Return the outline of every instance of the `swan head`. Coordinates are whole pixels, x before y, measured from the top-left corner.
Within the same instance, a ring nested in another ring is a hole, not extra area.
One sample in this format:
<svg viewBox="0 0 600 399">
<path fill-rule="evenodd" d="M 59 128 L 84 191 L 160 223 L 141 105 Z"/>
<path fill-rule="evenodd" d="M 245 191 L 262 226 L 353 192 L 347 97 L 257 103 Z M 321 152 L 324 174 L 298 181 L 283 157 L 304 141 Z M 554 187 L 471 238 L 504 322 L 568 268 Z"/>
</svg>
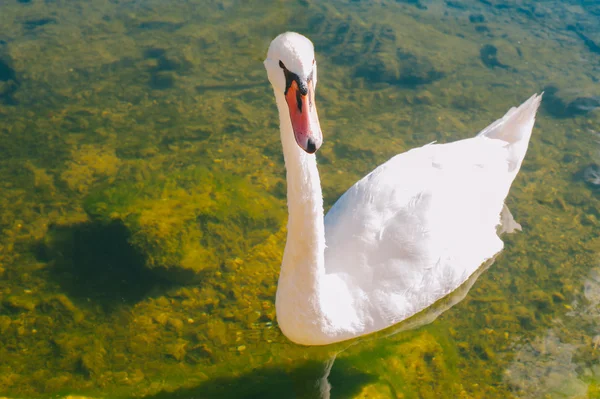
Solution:
<svg viewBox="0 0 600 399">
<path fill-rule="evenodd" d="M 315 103 L 315 91 L 317 80 L 317 67 L 314 55 L 314 48 L 311 41 L 298 33 L 289 32 L 278 35 L 271 43 L 264 64 L 270 81 L 277 95 L 283 95 L 287 104 L 290 119 L 296 142 L 300 148 L 311 154 L 317 151 L 321 145 L 323 140 Z"/>
</svg>

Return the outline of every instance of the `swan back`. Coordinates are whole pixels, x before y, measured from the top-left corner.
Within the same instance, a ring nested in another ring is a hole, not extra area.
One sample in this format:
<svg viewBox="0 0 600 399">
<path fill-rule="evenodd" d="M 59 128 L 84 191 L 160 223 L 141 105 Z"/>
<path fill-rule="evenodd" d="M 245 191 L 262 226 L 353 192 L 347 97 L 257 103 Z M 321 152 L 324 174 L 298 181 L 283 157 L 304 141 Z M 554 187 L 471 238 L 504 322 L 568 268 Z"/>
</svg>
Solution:
<svg viewBox="0 0 600 399">
<path fill-rule="evenodd" d="M 525 154 L 541 96 L 534 96 L 518 108 L 513 108 L 502 118 L 473 138 L 446 144 L 432 144 L 395 156 L 355 184 L 340 198 L 325 217 L 326 250 L 325 255 L 326 275 L 324 281 L 342 279 L 351 294 L 354 312 L 362 321 L 363 334 L 382 329 L 405 319 L 426 308 L 456 289 L 487 260 L 502 250 L 503 244 L 497 234 L 505 199 Z M 335 333 L 339 336 L 358 334 L 342 328 Z M 344 322 L 336 321 L 334 325 L 343 326 Z M 339 311 L 330 318 L 341 317 Z M 332 310 L 344 305 L 331 305 Z"/>
</svg>

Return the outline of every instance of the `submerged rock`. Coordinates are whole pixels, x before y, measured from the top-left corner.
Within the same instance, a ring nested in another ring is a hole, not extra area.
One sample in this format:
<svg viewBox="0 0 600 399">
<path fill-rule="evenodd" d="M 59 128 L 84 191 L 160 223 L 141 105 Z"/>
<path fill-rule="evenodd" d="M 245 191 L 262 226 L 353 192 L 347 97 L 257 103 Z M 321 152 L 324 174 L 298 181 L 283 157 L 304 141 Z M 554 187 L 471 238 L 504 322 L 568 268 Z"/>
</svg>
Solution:
<svg viewBox="0 0 600 399">
<path fill-rule="evenodd" d="M 475 27 L 475 31 L 479 33 L 490 33 L 490 28 L 485 25 L 478 25 Z"/>
<path fill-rule="evenodd" d="M 572 31 L 583 41 L 584 45 L 588 48 L 590 52 L 600 54 L 600 44 L 584 33 L 583 32 L 581 26 L 572 25 L 568 25 L 566 28 L 567 30 Z"/>
<path fill-rule="evenodd" d="M 162 48 L 154 47 L 149 47 L 144 52 L 144 57 L 146 60 L 146 65 L 150 74 L 149 85 L 151 89 L 162 90 L 169 89 L 174 87 L 177 79 L 180 75 L 185 75 L 191 69 L 192 64 L 185 56 L 171 52 Z"/>
<path fill-rule="evenodd" d="M 546 111 L 558 118 L 565 118 L 583 115 L 600 108 L 600 95 L 596 96 L 579 95 L 573 98 L 568 91 L 564 91 L 553 85 L 549 85 L 544 88 L 545 95 L 542 105 Z"/>
<path fill-rule="evenodd" d="M 600 165 L 596 164 L 592 164 L 585 168 L 582 173 L 583 179 L 587 185 L 595 189 L 600 189 Z"/>
<path fill-rule="evenodd" d="M 462 2 L 453 0 L 446 0 L 446 2 L 445 2 L 448 7 L 451 8 L 459 10 L 465 10 L 469 8 L 470 7 L 466 4 Z"/>
<path fill-rule="evenodd" d="M 12 66 L 8 58 L 4 57 L 0 53 L 0 103 L 5 102 L 3 103 L 12 104 L 15 102 L 13 96 L 19 87 L 19 82 L 17 78 L 17 74 L 15 70 Z"/>
<path fill-rule="evenodd" d="M 143 257 L 145 267 L 164 274 L 168 279 L 180 282 L 192 282 L 201 278 L 203 271 L 215 269 L 237 258 L 243 258 L 249 250 L 280 229 L 285 218 L 285 204 L 264 192 L 260 192 L 242 178 L 219 172 L 210 172 L 205 169 L 198 168 L 167 176 L 155 176 L 147 181 L 134 185 L 127 184 L 112 186 L 94 193 L 88 197 L 85 208 L 94 221 L 107 224 L 119 222 L 128 230 L 129 242 Z"/>
<path fill-rule="evenodd" d="M 413 5 L 417 8 L 423 10 L 427 10 L 428 8 L 427 6 L 420 2 L 422 1 L 419 0 L 396 0 L 397 3 L 403 3 L 411 5 Z"/>
<path fill-rule="evenodd" d="M 310 30 L 315 32 L 316 42 L 325 51 L 331 55 L 333 62 L 353 69 L 355 78 L 359 78 L 370 83 L 383 83 L 410 87 L 430 83 L 444 77 L 445 73 L 437 68 L 437 64 L 420 47 L 398 46 L 396 30 L 392 26 L 381 24 L 375 24 L 369 27 L 350 19 L 334 18 L 329 15 L 317 14 L 309 21 Z"/>
<path fill-rule="evenodd" d="M 431 83 L 443 77 L 443 73 L 435 69 L 432 63 L 426 59 L 404 50 L 399 49 L 394 53 L 388 53 L 384 52 L 378 53 L 371 57 L 367 57 L 356 69 L 355 76 L 363 78 L 368 81 L 373 82 L 378 82 L 406 86 L 414 86 Z"/>
<path fill-rule="evenodd" d="M 6 81 L 16 80 L 16 73 L 14 69 L 10 66 L 8 61 L 0 58 L 0 81 L 8 82 Z"/>
<path fill-rule="evenodd" d="M 498 50 L 496 46 L 487 44 L 481 48 L 480 53 L 480 58 L 483 64 L 487 67 L 492 69 L 498 67 L 498 68 L 507 69 L 509 68 L 509 66 L 500 62 L 498 59 Z"/>
<path fill-rule="evenodd" d="M 485 22 L 485 18 L 484 15 L 480 14 L 471 14 L 469 17 L 469 21 L 472 23 L 483 23 Z"/>
</svg>

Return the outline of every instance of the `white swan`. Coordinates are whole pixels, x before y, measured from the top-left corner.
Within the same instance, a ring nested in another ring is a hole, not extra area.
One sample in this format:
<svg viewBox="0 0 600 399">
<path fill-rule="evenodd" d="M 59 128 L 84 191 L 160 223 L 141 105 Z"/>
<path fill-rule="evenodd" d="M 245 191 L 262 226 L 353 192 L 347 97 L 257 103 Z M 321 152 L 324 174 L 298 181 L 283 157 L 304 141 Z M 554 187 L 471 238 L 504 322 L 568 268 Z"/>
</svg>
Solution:
<svg viewBox="0 0 600 399">
<path fill-rule="evenodd" d="M 302 35 L 289 32 L 278 36 L 271 43 L 264 63 L 275 94 L 280 120 L 280 131 L 287 173 L 288 231 L 276 296 L 277 319 L 282 332 L 293 342 L 306 345 L 324 345 L 360 336 L 386 328 L 419 312 L 456 289 L 485 261 L 501 251 L 503 244 L 496 233 L 505 199 L 525 155 L 541 97 L 535 95 L 472 138 L 446 144 L 430 144 L 393 157 L 352 186 L 335 204 L 324 219 L 322 194 L 315 155 L 323 140 L 314 100 L 318 72 L 312 43 Z"/>
</svg>

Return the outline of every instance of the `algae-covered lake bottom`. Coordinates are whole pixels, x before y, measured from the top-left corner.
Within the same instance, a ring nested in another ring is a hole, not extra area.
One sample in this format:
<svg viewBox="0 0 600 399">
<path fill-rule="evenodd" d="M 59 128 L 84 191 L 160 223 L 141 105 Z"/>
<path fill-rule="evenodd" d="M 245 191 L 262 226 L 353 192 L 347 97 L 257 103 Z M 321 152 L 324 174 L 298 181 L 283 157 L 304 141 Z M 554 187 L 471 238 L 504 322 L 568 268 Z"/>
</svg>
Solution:
<svg viewBox="0 0 600 399">
<path fill-rule="evenodd" d="M 600 1 L 460 0 L 289 2 L 118 0 L 8 0 L 0 3 L 0 378 L 0 397 L 17 398 L 233 398 L 599 398 L 600 389 Z M 505 250 L 460 290 L 431 309 L 391 329 L 357 340 L 321 348 L 292 345 L 278 330 L 273 302 L 286 231 L 285 176 L 275 103 L 262 63 L 270 40 L 287 29 L 306 34 L 315 44 L 320 76 L 316 100 L 325 141 L 317 155 L 327 209 L 353 183 L 392 155 L 433 141 L 446 142 L 469 137 L 536 92 L 545 92 L 527 156 L 506 203 L 523 231 L 503 236 Z"/>
</svg>

